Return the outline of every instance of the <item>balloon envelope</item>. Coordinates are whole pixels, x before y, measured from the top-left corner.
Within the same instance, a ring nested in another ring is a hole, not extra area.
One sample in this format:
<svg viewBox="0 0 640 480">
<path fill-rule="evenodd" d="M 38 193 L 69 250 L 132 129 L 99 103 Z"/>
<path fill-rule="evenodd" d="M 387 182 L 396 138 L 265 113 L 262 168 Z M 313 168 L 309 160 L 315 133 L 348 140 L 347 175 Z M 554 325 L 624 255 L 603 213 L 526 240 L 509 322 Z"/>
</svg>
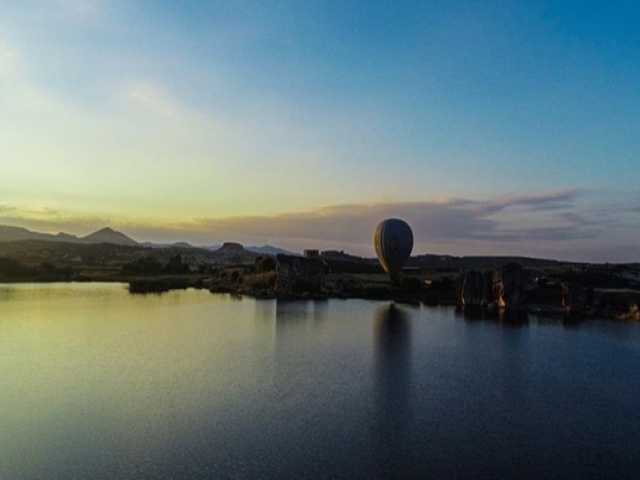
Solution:
<svg viewBox="0 0 640 480">
<path fill-rule="evenodd" d="M 381 265 L 393 280 L 400 272 L 404 264 L 410 256 L 413 246 L 413 234 L 411 229 L 407 223 L 401 219 L 391 218 L 385 220 L 378 224 L 374 234 L 374 241 L 376 253 Z"/>
</svg>

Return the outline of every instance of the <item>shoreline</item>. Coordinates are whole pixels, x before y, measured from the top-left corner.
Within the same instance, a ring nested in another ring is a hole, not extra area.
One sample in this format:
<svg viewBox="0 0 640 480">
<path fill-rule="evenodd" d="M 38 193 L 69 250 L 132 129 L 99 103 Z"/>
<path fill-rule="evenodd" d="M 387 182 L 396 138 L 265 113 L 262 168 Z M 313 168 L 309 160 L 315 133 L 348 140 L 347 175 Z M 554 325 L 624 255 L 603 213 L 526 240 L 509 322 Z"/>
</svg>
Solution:
<svg viewBox="0 0 640 480">
<path fill-rule="evenodd" d="M 524 315 L 539 315 L 551 317 L 568 322 L 578 322 L 593 319 L 640 322 L 640 312 L 636 303 L 628 309 L 580 309 L 572 310 L 560 305 L 528 304 L 498 308 L 491 306 L 470 305 L 464 306 L 449 294 L 438 298 L 426 291 L 408 291 L 390 284 L 383 287 L 344 290 L 326 289 L 316 292 L 290 292 L 278 294 L 272 289 L 253 289 L 246 286 L 216 283 L 205 277 L 197 275 L 180 276 L 132 277 L 121 276 L 101 278 L 49 279 L 0 279 L 0 284 L 12 285 L 19 284 L 84 283 L 117 283 L 127 287 L 131 295 L 160 294 L 174 290 L 194 289 L 199 290 L 207 290 L 212 294 L 230 294 L 240 297 L 245 296 L 259 300 L 304 301 L 348 300 L 352 299 L 376 301 L 389 301 L 408 306 L 442 307 L 455 308 L 464 316 L 470 318 L 493 318 L 498 320 L 506 318 L 517 318 Z M 640 290 L 626 289 L 623 293 L 640 298 Z M 616 292 L 606 291 L 610 296 Z"/>
</svg>

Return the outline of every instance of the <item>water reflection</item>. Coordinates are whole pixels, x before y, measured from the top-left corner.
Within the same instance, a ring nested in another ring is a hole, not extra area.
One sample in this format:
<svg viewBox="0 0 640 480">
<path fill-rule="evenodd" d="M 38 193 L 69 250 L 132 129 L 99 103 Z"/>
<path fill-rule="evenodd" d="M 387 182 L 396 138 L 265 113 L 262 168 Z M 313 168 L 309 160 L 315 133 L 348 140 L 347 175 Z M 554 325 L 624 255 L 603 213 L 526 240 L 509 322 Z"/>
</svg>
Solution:
<svg viewBox="0 0 640 480">
<path fill-rule="evenodd" d="M 543 478 L 637 478 L 640 399 L 640 324 L 589 320 L 577 331 L 537 327 L 544 320 L 534 313 L 528 317 L 535 328 L 512 328 L 488 321 L 454 321 L 452 308 L 412 308 L 362 301 L 288 302 L 241 300 L 190 290 L 174 294 L 182 301 L 177 306 L 171 296 L 136 297 L 128 294 L 122 285 L 15 286 L 14 298 L 0 304 L 0 469 L 2 478 L 303 478 L 317 476 L 332 478 L 512 477 Z M 264 317 L 264 328 L 257 329 L 254 314 Z"/>
<path fill-rule="evenodd" d="M 317 322 L 321 322 L 327 319 L 328 315 L 329 307 L 328 309 L 329 304 L 329 300 L 313 300 L 313 319 Z"/>
<path fill-rule="evenodd" d="M 265 322 L 269 322 L 273 320 L 275 316 L 275 301 L 270 299 L 255 299 L 255 316 L 256 320 Z"/>
<path fill-rule="evenodd" d="M 503 309 L 496 309 L 490 310 L 482 308 L 467 308 L 461 307 L 455 309 L 455 315 L 462 318 L 467 321 L 485 321 L 494 322 L 509 326 L 516 326 L 520 327 L 529 325 L 529 317 L 527 312 L 523 310 Z"/>
<path fill-rule="evenodd" d="M 300 325 L 305 323 L 310 320 L 317 322 L 321 322 L 327 319 L 328 311 L 328 306 L 329 302 L 326 300 L 276 300 L 276 321 L 278 326 L 282 326 L 296 324 Z"/>
<path fill-rule="evenodd" d="M 511 309 L 498 309 L 490 310 L 483 308 L 473 307 L 469 308 L 461 307 L 455 308 L 455 316 L 466 321 L 483 321 L 497 323 L 505 326 L 522 327 L 528 326 L 532 324 L 547 325 L 556 325 L 566 329 L 572 330 L 581 328 L 589 318 L 578 314 L 568 314 L 561 312 L 546 312 L 542 314 L 529 313 L 525 310 Z"/>
<path fill-rule="evenodd" d="M 382 477 L 392 477 L 400 472 L 403 466 L 411 464 L 408 446 L 411 442 L 411 430 L 413 416 L 411 400 L 412 395 L 411 334 L 411 325 L 409 313 L 403 308 L 390 304 L 378 308 L 375 313 L 374 338 L 375 372 L 376 428 L 374 437 L 375 441 L 374 449 L 377 466 Z"/>
<path fill-rule="evenodd" d="M 13 288 L 8 287 L 0 286 L 0 301 L 9 300 L 11 300 L 15 295 L 15 289 Z"/>
<path fill-rule="evenodd" d="M 276 342 L 278 346 L 278 350 L 283 350 L 279 353 L 288 355 L 299 350 L 307 344 L 314 344 L 317 337 L 319 328 L 327 317 L 328 311 L 327 301 L 322 302 L 311 300 L 275 300 L 275 320 Z"/>
</svg>

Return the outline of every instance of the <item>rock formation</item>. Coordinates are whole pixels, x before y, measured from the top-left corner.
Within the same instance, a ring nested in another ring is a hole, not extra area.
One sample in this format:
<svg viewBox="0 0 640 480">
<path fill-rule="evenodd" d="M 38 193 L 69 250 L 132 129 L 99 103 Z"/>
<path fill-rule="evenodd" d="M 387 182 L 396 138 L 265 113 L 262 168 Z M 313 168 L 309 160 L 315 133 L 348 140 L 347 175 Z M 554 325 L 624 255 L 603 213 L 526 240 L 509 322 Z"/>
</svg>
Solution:
<svg viewBox="0 0 640 480">
<path fill-rule="evenodd" d="M 593 299 L 593 291 L 577 283 L 572 283 L 568 282 L 566 283 L 562 283 L 562 304 L 563 310 L 567 313 L 582 313 L 588 310 Z"/>
<path fill-rule="evenodd" d="M 527 278 L 521 266 L 515 263 L 510 263 L 499 269 L 483 271 L 471 270 L 465 272 L 459 277 L 457 290 L 458 302 L 461 306 L 474 306 L 488 308 L 520 307 L 524 305 L 526 298 Z"/>
<path fill-rule="evenodd" d="M 308 294 L 313 295 L 322 294 L 324 287 L 327 269 L 321 258 L 305 258 L 294 256 L 279 254 L 276 258 L 277 262 L 276 271 L 277 275 L 274 290 L 275 295 L 279 297 L 294 296 Z"/>
</svg>

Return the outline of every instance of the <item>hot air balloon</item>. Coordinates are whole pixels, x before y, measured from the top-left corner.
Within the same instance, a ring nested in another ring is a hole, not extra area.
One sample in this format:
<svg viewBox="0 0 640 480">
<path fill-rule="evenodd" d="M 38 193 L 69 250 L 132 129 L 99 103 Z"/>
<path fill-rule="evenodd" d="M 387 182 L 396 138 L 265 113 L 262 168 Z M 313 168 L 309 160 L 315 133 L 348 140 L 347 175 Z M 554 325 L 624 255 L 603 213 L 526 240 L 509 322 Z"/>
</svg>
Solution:
<svg viewBox="0 0 640 480">
<path fill-rule="evenodd" d="M 413 246 L 413 234 L 411 229 L 407 223 L 401 219 L 391 218 L 380 222 L 376 228 L 374 235 L 374 241 L 376 253 L 380 263 L 392 280 L 396 279 L 404 264 L 410 256 Z"/>
</svg>

